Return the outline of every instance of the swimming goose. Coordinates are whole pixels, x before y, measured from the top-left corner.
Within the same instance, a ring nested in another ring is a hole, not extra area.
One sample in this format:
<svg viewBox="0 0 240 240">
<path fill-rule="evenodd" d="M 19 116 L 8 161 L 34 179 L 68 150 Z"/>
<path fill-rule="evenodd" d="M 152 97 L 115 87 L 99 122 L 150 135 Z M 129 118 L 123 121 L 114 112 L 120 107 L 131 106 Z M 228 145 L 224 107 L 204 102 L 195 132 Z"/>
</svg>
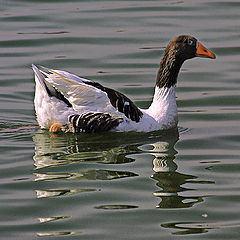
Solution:
<svg viewBox="0 0 240 240">
<path fill-rule="evenodd" d="M 35 109 L 39 125 L 43 128 L 47 129 L 51 132 L 65 131 L 66 132 L 86 132 L 91 133 L 105 131 L 115 131 L 122 132 L 127 131 L 148 132 L 176 127 L 178 122 L 178 117 L 175 93 L 175 87 L 180 69 L 184 61 L 195 57 L 199 57 L 215 59 L 217 57 L 201 44 L 196 38 L 186 35 L 180 35 L 171 40 L 167 46 L 163 55 L 157 75 L 155 90 L 152 103 L 148 109 L 141 109 L 134 104 L 130 99 L 121 93 L 112 89 L 105 87 L 98 83 L 61 70 L 54 70 L 44 67 L 37 68 L 34 64 L 32 67 L 35 74 L 36 89 L 35 90 Z"/>
</svg>

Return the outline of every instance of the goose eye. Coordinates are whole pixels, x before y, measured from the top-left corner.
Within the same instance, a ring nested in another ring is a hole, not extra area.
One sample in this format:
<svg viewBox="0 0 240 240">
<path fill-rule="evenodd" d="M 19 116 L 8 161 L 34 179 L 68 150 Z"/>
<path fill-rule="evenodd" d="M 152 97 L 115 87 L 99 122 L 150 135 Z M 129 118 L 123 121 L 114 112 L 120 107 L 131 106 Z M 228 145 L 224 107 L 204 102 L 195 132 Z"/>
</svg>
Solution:
<svg viewBox="0 0 240 240">
<path fill-rule="evenodd" d="M 189 45 L 193 45 L 194 43 L 195 42 L 191 39 L 187 39 L 187 44 Z"/>
</svg>

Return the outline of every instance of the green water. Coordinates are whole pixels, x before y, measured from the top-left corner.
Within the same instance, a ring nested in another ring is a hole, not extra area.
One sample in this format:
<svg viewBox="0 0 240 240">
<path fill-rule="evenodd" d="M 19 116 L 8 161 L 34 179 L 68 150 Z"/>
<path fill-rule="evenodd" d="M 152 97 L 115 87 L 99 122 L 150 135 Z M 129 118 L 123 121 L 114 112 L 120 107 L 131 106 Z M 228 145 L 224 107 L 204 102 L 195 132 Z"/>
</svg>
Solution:
<svg viewBox="0 0 240 240">
<path fill-rule="evenodd" d="M 240 2 L 219 0 L 179 1 L 80 1 L 0 0 L 0 159 L 0 239 L 102 239 L 199 239 L 239 239 L 240 235 L 240 96 L 240 37 L 239 32 Z M 177 101 L 179 113 L 179 128 L 167 131 L 146 134 L 126 133 L 113 133 L 90 135 L 82 134 L 78 135 L 68 134 L 52 135 L 42 130 L 29 127 L 37 125 L 33 106 L 34 88 L 33 74 L 30 67 L 34 63 L 57 69 L 62 69 L 99 82 L 104 85 L 119 90 L 132 99 L 139 107 L 148 107 L 151 102 L 157 70 L 163 50 L 170 39 L 177 35 L 186 33 L 194 36 L 217 55 L 217 60 L 195 58 L 185 63 L 179 77 L 177 87 Z"/>
</svg>

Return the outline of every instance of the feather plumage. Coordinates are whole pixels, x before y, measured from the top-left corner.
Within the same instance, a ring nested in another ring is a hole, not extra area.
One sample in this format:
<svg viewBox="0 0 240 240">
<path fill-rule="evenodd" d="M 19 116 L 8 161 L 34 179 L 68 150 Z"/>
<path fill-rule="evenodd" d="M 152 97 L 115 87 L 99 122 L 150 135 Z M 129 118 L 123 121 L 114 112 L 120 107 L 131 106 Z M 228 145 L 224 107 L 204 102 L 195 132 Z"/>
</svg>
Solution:
<svg viewBox="0 0 240 240">
<path fill-rule="evenodd" d="M 146 132 L 171 128 L 177 126 L 178 118 L 175 91 L 175 86 L 180 68 L 185 60 L 190 59 L 197 56 L 202 57 L 215 58 L 215 55 L 207 49 L 193 37 L 185 35 L 181 35 L 171 40 L 166 49 L 158 72 L 153 101 L 149 108 L 145 110 L 139 108 L 127 97 L 123 94 L 110 88 L 105 87 L 100 84 L 61 70 L 54 70 L 44 67 L 37 68 L 34 64 L 33 68 L 35 75 L 36 86 L 35 95 L 35 107 L 38 123 L 43 128 L 50 128 L 53 124 L 58 123 L 55 128 L 58 129 L 61 124 L 66 126 L 69 130 L 74 132 L 83 131 L 89 132 L 108 131 L 137 131 Z"/>
</svg>

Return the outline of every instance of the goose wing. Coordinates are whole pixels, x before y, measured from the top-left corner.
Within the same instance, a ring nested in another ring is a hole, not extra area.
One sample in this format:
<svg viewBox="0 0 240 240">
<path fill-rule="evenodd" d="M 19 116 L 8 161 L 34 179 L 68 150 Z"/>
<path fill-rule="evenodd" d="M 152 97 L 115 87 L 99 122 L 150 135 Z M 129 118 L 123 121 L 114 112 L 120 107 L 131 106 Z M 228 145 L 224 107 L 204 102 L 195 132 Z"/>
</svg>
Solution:
<svg viewBox="0 0 240 240">
<path fill-rule="evenodd" d="M 91 81 L 77 76 L 73 74 L 63 71 L 57 70 L 53 70 L 42 66 L 39 70 L 35 65 L 33 68 L 37 77 L 41 79 L 40 83 L 47 89 L 46 91 L 61 100 L 65 99 L 65 102 L 69 102 L 72 106 L 74 110 L 79 111 L 88 111 L 108 112 L 116 116 L 121 116 L 123 114 L 128 118 L 138 123 L 143 114 L 139 108 L 128 98 L 124 95 L 112 89 L 107 88 L 96 82 Z"/>
</svg>

